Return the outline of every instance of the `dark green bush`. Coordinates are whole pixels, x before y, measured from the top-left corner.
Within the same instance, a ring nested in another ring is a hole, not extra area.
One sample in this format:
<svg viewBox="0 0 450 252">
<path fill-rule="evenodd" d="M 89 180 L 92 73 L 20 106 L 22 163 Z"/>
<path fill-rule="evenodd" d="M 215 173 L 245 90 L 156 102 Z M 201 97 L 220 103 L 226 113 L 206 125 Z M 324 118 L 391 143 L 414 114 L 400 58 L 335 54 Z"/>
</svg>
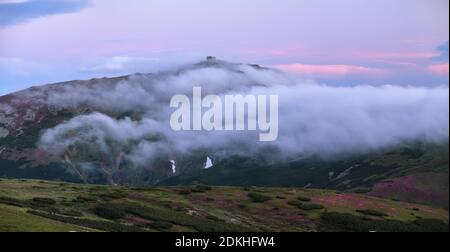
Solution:
<svg viewBox="0 0 450 252">
<path fill-rule="evenodd" d="M 321 231 L 341 231 L 364 232 L 374 231 L 381 232 L 449 232 L 449 225 L 442 221 L 434 219 L 418 219 L 414 221 L 407 222 L 394 220 L 384 219 L 372 220 L 363 217 L 345 213 L 326 212 L 321 214 Z"/>
<path fill-rule="evenodd" d="M 137 204 L 127 203 L 117 203 L 112 205 L 117 208 L 122 210 L 129 214 L 141 217 L 148 220 L 157 221 L 168 222 L 179 225 L 191 227 L 195 229 L 200 232 L 231 232 L 246 231 L 245 228 L 235 224 L 220 222 L 189 215 L 183 212 L 178 212 L 171 209 L 164 208 L 152 206 L 142 206 Z"/>
<path fill-rule="evenodd" d="M 292 206 L 299 207 L 301 205 L 303 205 L 303 203 L 299 201 L 295 200 L 291 201 L 288 201 L 287 204 Z"/>
<path fill-rule="evenodd" d="M 191 194 L 191 190 L 187 189 L 183 189 L 177 192 L 181 195 L 187 195 Z"/>
<path fill-rule="evenodd" d="M 60 210 L 59 209 L 48 205 L 43 205 L 45 206 L 31 206 L 32 209 L 54 214 L 59 214 L 60 212 Z"/>
<path fill-rule="evenodd" d="M 37 205 L 55 205 L 56 203 L 56 201 L 55 200 L 50 198 L 37 197 L 32 199 L 33 203 Z"/>
<path fill-rule="evenodd" d="M 249 193 L 248 196 L 253 202 L 257 203 L 261 203 L 271 200 L 271 197 L 258 193 Z"/>
<path fill-rule="evenodd" d="M 209 186 L 203 185 L 198 185 L 194 187 L 191 191 L 194 193 L 203 193 L 211 190 L 213 189 Z"/>
<path fill-rule="evenodd" d="M 213 221 L 222 222 L 223 222 L 223 220 L 213 215 L 208 215 L 207 218 L 208 219 Z"/>
<path fill-rule="evenodd" d="M 387 214 L 377 210 L 369 209 L 360 209 L 356 210 L 356 212 L 367 215 L 372 216 L 381 217 L 388 216 Z"/>
<path fill-rule="evenodd" d="M 26 207 L 30 205 L 28 203 L 21 200 L 13 198 L 7 197 L 0 197 L 0 203 L 3 204 L 19 207 Z"/>
<path fill-rule="evenodd" d="M 99 216 L 106 219 L 115 220 L 123 218 L 126 214 L 122 209 L 114 207 L 115 206 L 109 205 L 100 205 L 96 207 L 93 210 L 94 213 Z"/>
<path fill-rule="evenodd" d="M 127 194 L 123 192 L 117 191 L 111 191 L 113 192 L 108 192 L 97 195 L 104 200 L 122 199 L 123 198 L 127 197 Z"/>
<path fill-rule="evenodd" d="M 322 205 L 318 204 L 303 204 L 299 206 L 300 209 L 305 210 L 320 210 L 326 208 Z"/>
<path fill-rule="evenodd" d="M 70 209 L 66 209 L 62 210 L 59 210 L 59 213 L 66 216 L 76 217 L 80 217 L 83 216 L 83 213 L 79 211 Z"/>
<path fill-rule="evenodd" d="M 247 207 L 247 205 L 245 204 L 238 204 L 238 207 L 242 209 L 248 208 Z"/>
<path fill-rule="evenodd" d="M 173 225 L 169 222 L 161 221 L 155 221 L 146 225 L 147 226 L 154 229 L 161 230 L 166 230 L 170 229 Z"/>
<path fill-rule="evenodd" d="M 355 193 L 364 194 L 369 192 L 373 190 L 370 188 L 359 188 L 352 191 Z"/>
<path fill-rule="evenodd" d="M 93 197 L 85 196 L 76 196 L 78 197 L 74 199 L 71 201 L 78 203 L 84 203 L 97 202 L 97 199 Z"/>
<path fill-rule="evenodd" d="M 317 204 L 307 204 L 297 200 L 295 201 L 289 201 L 288 204 L 292 206 L 294 206 L 300 209 L 305 210 L 317 210 L 324 209 L 325 207 L 321 205 Z"/>
<path fill-rule="evenodd" d="M 300 195 L 297 199 L 300 201 L 306 202 L 310 202 L 311 200 L 312 199 L 307 197 L 301 196 Z"/>
</svg>

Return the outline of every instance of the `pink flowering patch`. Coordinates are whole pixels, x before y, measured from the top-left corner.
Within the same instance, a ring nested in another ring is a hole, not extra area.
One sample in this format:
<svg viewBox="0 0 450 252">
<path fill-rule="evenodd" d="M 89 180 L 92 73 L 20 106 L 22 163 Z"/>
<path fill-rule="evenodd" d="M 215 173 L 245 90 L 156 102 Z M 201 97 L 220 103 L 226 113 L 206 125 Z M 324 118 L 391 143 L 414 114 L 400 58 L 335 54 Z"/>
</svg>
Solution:
<svg viewBox="0 0 450 252">
<path fill-rule="evenodd" d="M 317 196 L 312 198 L 312 203 L 319 204 L 323 205 L 327 207 L 348 207 L 354 209 L 373 209 L 382 211 L 390 215 L 396 215 L 399 211 L 386 202 L 380 200 L 365 198 L 364 196 L 353 194 L 330 194 L 328 195 L 323 195 Z"/>
<path fill-rule="evenodd" d="M 384 181 L 377 183 L 369 194 L 369 195 L 387 198 L 396 198 L 413 202 L 424 203 L 436 203 L 449 206 L 448 189 L 438 187 L 438 185 L 443 183 L 436 183 L 437 181 L 446 179 L 448 182 L 448 175 L 445 179 L 443 175 L 435 173 L 420 173 Z"/>
<path fill-rule="evenodd" d="M 367 207 L 367 200 L 362 199 L 360 198 L 362 197 L 351 194 L 338 194 L 334 195 L 325 195 L 317 196 L 312 198 L 312 202 L 318 204 L 324 205 L 329 207 L 338 206 L 351 206 L 360 208 L 365 207 Z"/>
<path fill-rule="evenodd" d="M 142 226 L 152 223 L 152 222 L 143 218 L 139 217 L 130 217 L 129 220 L 134 224 L 140 226 Z"/>
</svg>

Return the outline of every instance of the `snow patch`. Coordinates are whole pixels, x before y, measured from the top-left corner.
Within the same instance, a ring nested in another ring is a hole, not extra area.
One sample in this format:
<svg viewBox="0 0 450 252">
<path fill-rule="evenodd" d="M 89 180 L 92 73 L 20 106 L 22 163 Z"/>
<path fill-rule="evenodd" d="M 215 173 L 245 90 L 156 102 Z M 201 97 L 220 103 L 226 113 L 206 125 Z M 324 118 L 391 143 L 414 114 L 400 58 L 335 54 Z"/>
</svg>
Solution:
<svg viewBox="0 0 450 252">
<path fill-rule="evenodd" d="M 207 157 L 205 167 L 205 169 L 208 169 L 212 167 L 213 165 L 213 163 L 210 157 Z"/>
<path fill-rule="evenodd" d="M 350 175 L 351 171 L 355 168 L 359 166 L 360 165 L 356 165 L 352 166 L 340 173 L 334 180 L 338 180 L 343 178 L 349 175 Z"/>
<path fill-rule="evenodd" d="M 172 172 L 174 175 L 176 172 L 176 164 L 175 160 L 169 160 L 171 164 Z"/>
</svg>

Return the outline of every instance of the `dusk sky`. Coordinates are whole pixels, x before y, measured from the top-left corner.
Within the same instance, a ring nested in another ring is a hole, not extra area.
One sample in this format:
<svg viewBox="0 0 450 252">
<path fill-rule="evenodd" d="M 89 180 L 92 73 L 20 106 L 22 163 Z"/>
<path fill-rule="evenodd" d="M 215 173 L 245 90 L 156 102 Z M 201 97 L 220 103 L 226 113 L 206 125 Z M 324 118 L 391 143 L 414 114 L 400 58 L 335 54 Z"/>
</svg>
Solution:
<svg viewBox="0 0 450 252">
<path fill-rule="evenodd" d="M 290 0 L 255 0 L 251 1 L 233 0 L 126 0 L 0 0 L 0 95 L 19 90 L 34 85 L 69 80 L 157 71 L 166 67 L 195 61 L 210 55 L 229 61 L 259 64 L 284 70 L 305 78 L 333 85 L 384 84 L 430 86 L 449 85 L 449 0 Z"/>
</svg>

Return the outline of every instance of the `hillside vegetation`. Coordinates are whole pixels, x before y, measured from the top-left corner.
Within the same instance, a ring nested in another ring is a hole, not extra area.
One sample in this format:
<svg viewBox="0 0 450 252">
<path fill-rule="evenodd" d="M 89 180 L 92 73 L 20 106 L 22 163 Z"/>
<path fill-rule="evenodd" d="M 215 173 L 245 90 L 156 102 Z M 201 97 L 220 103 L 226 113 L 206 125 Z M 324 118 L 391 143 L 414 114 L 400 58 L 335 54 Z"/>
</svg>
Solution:
<svg viewBox="0 0 450 252">
<path fill-rule="evenodd" d="M 165 232 L 182 231 L 194 232 L 243 231 L 403 231 L 448 231 L 448 211 L 443 209 L 352 193 L 342 193 L 326 190 L 287 188 L 239 187 L 213 187 L 202 185 L 178 187 L 160 187 L 138 188 L 75 184 L 35 180 L 0 179 L 0 231 L 82 231 L 143 232 L 161 231 Z"/>
</svg>

